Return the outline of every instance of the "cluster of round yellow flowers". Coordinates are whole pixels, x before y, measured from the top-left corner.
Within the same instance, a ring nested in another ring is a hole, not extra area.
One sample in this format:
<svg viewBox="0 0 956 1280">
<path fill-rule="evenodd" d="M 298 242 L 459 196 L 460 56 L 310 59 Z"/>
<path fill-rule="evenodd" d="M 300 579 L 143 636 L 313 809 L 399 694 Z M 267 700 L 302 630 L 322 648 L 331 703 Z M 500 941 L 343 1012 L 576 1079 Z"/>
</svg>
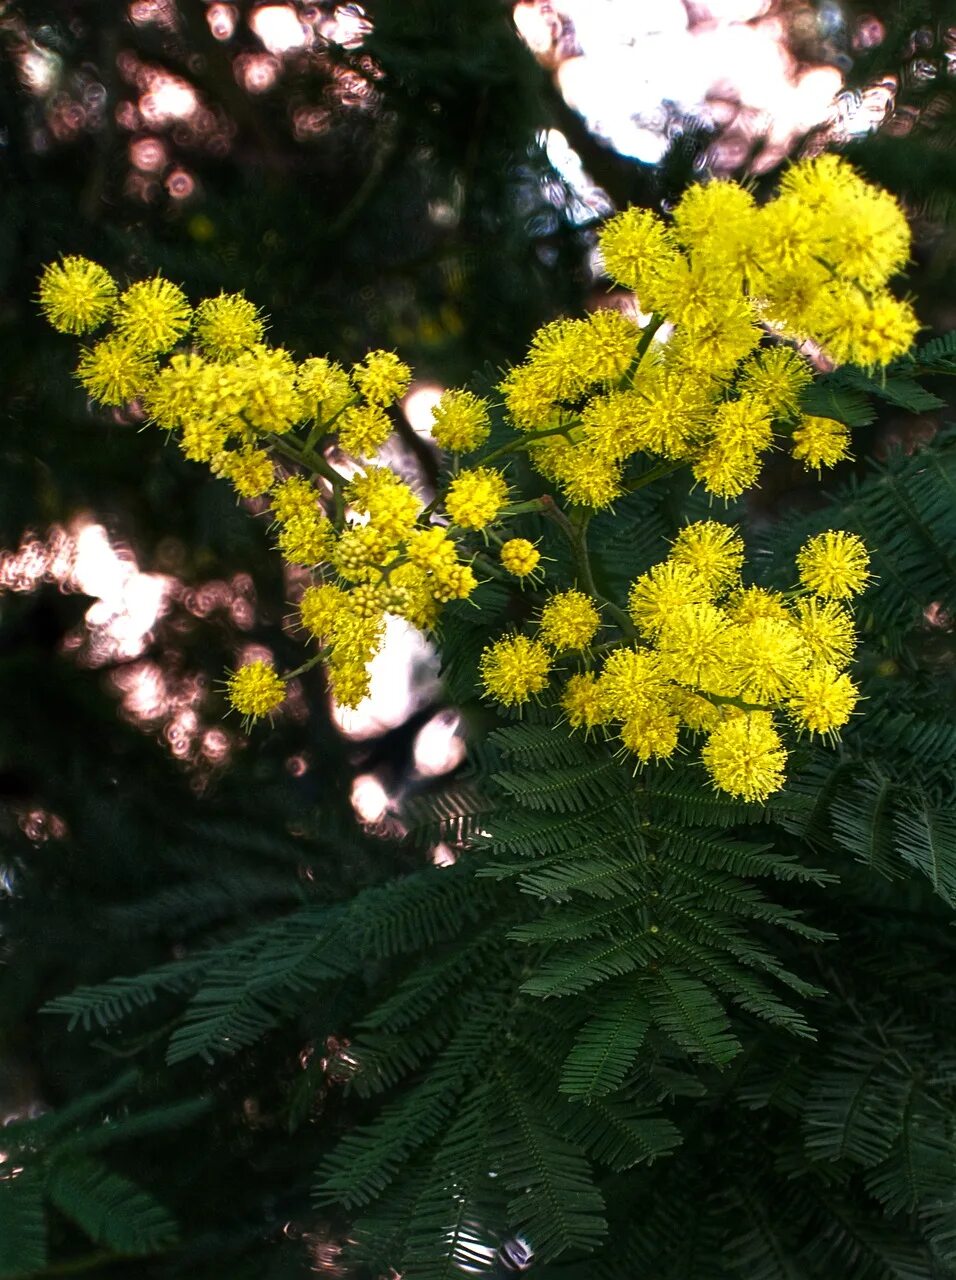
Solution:
<svg viewBox="0 0 956 1280">
<path fill-rule="evenodd" d="M 369 691 L 368 664 L 382 643 L 387 614 L 432 630 L 445 603 L 470 598 L 482 573 L 540 585 L 543 557 L 530 539 L 507 535 L 510 518 L 541 509 L 573 538 L 578 566 L 578 588 L 550 596 L 542 610 L 538 635 L 505 637 L 484 651 L 480 671 L 486 694 L 512 707 L 543 691 L 563 654 L 576 666 L 560 698 L 571 727 L 613 729 L 638 762 L 673 756 L 682 729 L 708 735 L 701 755 L 717 787 L 749 800 L 761 799 L 782 784 L 785 751 L 773 717 L 784 714 L 797 730 L 834 735 L 850 716 L 858 694 L 845 671 L 855 636 L 844 602 L 866 583 L 867 553 L 851 534 L 829 533 L 811 541 L 798 559 L 802 587 L 787 597 L 740 585 L 742 546 L 734 530 L 711 521 L 687 527 L 668 559 L 634 584 L 628 616 L 596 595 L 586 567 L 588 516 L 663 472 L 685 466 L 713 496 L 733 499 L 756 481 L 765 452 L 786 437 L 796 458 L 817 471 L 849 455 L 845 425 L 801 412 L 801 396 L 814 374 L 801 349 L 807 343 L 836 363 L 882 366 L 907 350 L 918 328 L 911 308 L 888 293 L 885 282 L 907 262 L 910 232 L 898 204 L 835 157 L 825 156 L 791 166 L 776 198 L 760 206 L 736 183 L 716 181 L 689 189 L 667 222 L 648 210 L 628 210 L 608 221 L 600 239 L 608 275 L 635 293 L 645 325 L 613 308 L 543 326 L 525 362 L 508 372 L 499 388 L 510 438 L 489 450 L 492 404 L 466 390 L 446 390 L 433 411 L 433 439 L 451 457 L 450 480 L 430 505 L 376 456 L 393 430 L 392 408 L 408 389 L 412 371 L 391 351 L 373 351 L 350 369 L 321 356 L 297 362 L 287 350 L 266 343 L 266 319 L 244 295 L 220 294 L 192 307 L 180 287 L 160 275 L 120 289 L 105 267 L 71 256 L 47 267 L 38 285 L 41 309 L 59 331 L 83 336 L 108 327 L 78 357 L 77 378 L 93 400 L 108 407 L 137 403 L 149 420 L 168 431 L 185 456 L 229 480 L 242 498 L 265 500 L 281 556 L 312 574 L 298 607 L 302 627 L 319 643 L 315 657 L 282 676 L 267 662 L 251 662 L 229 675 L 228 698 L 247 720 L 269 715 L 284 701 L 289 678 L 322 661 L 337 702 L 354 708 Z M 520 451 L 574 508 L 570 521 L 551 498 L 514 502 L 503 466 Z M 619 632 L 600 646 L 604 666 L 593 669 L 600 608 Z M 349 478 L 329 462 L 332 446 L 352 458 Z M 657 465 L 627 473 L 634 454 L 653 455 Z"/>
<path fill-rule="evenodd" d="M 470 596 L 478 581 L 447 528 L 420 519 L 424 503 L 390 468 L 369 464 L 394 429 L 387 411 L 406 391 L 412 372 L 391 351 L 373 351 L 349 371 L 329 359 L 313 358 L 297 364 L 286 350 L 264 344 L 265 320 L 244 296 L 224 294 L 202 301 L 194 310 L 178 286 L 160 276 L 133 284 L 122 293 L 104 267 L 82 258 L 68 257 L 44 270 L 39 287 L 40 305 L 53 325 L 64 333 L 86 333 L 110 322 L 110 332 L 81 352 L 76 377 L 95 401 L 111 407 L 138 400 L 154 423 L 172 433 L 186 458 L 207 463 L 215 474 L 229 479 L 243 498 L 269 497 L 278 547 L 285 560 L 315 572 L 299 604 L 302 625 L 322 644 L 317 658 L 326 664 L 334 697 L 344 706 L 355 707 L 369 691 L 368 664 L 383 640 L 385 613 L 400 615 L 421 629 L 435 626 L 442 602 Z M 498 514 L 508 488 L 500 472 L 478 469 L 452 484 L 445 506 L 463 528 L 478 527 Z M 271 714 L 284 699 L 288 681 L 261 660 L 233 672 L 226 687 L 233 704 L 248 720 Z M 488 421 L 485 403 L 463 392 L 449 394 L 436 416 L 451 423 Z M 365 465 L 350 482 L 329 465 L 318 444 L 331 438 Z"/>
<path fill-rule="evenodd" d="M 559 701 L 571 728 L 612 732 L 638 763 L 670 759 L 679 749 L 681 730 L 706 736 L 700 756 L 714 784 L 735 797 L 760 802 L 783 785 L 787 753 L 774 718 L 779 713 L 798 733 L 834 736 L 849 719 L 860 695 L 846 671 L 855 651 L 856 633 L 847 602 L 867 585 L 869 557 L 859 537 L 834 530 L 811 538 L 797 555 L 800 587 L 786 594 L 741 584 L 744 545 L 734 528 L 714 520 L 687 525 L 674 541 L 669 557 L 633 582 L 627 609 L 640 639 L 636 643 L 610 642 L 600 660 L 591 646 L 603 624 L 600 609 L 589 595 L 574 589 L 551 595 L 542 608 L 536 636 L 506 636 L 485 649 L 479 666 L 486 689 L 498 702 L 515 707 L 544 692 L 562 663 L 574 662 L 586 668 L 568 676 Z"/>
<path fill-rule="evenodd" d="M 628 315 L 606 308 L 582 320 L 557 320 L 538 331 L 527 360 L 509 373 L 500 387 L 511 422 L 525 437 L 531 462 L 575 504 L 608 507 L 628 487 L 627 462 L 635 452 L 654 455 L 672 465 L 688 465 L 701 486 L 719 498 L 734 498 L 757 481 L 763 456 L 778 439 L 788 439 L 794 456 L 810 469 L 830 466 L 848 456 L 848 433 L 842 422 L 801 413 L 799 397 L 813 375 L 796 348 L 815 349 L 836 364 L 882 367 L 909 349 L 919 327 L 911 307 L 888 292 L 885 282 L 906 264 L 911 243 L 907 221 L 894 197 L 864 181 L 839 157 L 828 155 L 793 165 L 783 177 L 778 197 L 758 207 L 750 192 L 732 181 L 716 181 L 688 188 L 667 223 L 653 211 L 632 208 L 610 219 L 599 238 L 608 275 L 634 293 L 638 310 L 653 317 L 643 329 Z M 785 340 L 767 347 L 768 334 Z"/>
</svg>

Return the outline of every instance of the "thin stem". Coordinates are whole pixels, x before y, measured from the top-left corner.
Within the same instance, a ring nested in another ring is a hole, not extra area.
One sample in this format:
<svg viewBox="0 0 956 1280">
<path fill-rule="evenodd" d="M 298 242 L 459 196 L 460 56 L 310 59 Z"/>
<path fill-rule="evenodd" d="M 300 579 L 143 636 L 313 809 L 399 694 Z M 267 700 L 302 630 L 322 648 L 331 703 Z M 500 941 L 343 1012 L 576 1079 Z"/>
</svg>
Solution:
<svg viewBox="0 0 956 1280">
<path fill-rule="evenodd" d="M 298 667 L 284 674 L 282 678 L 288 680 L 304 674 L 326 660 L 329 652 L 325 649 L 320 649 L 319 652 Z"/>
<path fill-rule="evenodd" d="M 615 620 L 624 634 L 631 639 L 637 635 L 630 618 L 625 611 L 599 592 L 594 578 L 587 541 L 587 531 L 592 516 L 579 507 L 572 519 L 564 518 L 572 532 L 571 543 L 580 582 L 589 595 Z"/>
<path fill-rule="evenodd" d="M 543 429 L 539 431 L 527 433 L 505 444 L 479 460 L 482 466 L 494 461 L 503 456 L 519 451 L 527 451 L 529 444 L 539 439 L 561 434 L 567 434 L 574 424 L 574 420 L 555 427 Z"/>
<path fill-rule="evenodd" d="M 626 492 L 633 493 L 651 484 L 660 479 L 675 473 L 688 464 L 685 460 L 657 464 L 646 474 L 629 481 L 624 482 L 623 487 Z"/>
</svg>

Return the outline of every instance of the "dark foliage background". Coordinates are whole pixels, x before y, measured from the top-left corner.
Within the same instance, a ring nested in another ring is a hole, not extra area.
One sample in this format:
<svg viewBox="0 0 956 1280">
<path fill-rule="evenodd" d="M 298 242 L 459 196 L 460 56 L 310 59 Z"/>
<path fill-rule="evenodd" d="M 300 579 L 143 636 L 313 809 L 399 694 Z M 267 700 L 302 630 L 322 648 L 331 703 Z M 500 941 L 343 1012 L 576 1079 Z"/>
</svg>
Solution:
<svg viewBox="0 0 956 1280">
<path fill-rule="evenodd" d="M 89 511 L 134 552 L 142 571 L 172 572 L 189 587 L 250 574 L 255 624 L 238 628 L 226 607 L 201 616 L 179 603 L 157 624 L 147 653 L 171 679 L 199 673 L 209 686 L 201 714 L 213 725 L 225 709 L 212 684 L 240 645 L 255 640 L 291 662 L 298 646 L 281 628 L 288 592 L 261 523 L 233 504 L 231 493 L 135 423 L 92 413 L 69 376 L 72 347 L 42 324 L 33 299 L 40 267 L 62 251 L 91 255 L 123 278 L 164 270 L 193 296 L 240 287 L 272 316 L 272 337 L 295 352 L 355 359 L 370 345 L 395 346 L 424 380 L 456 384 L 518 358 L 534 327 L 559 313 L 580 313 L 594 287 L 587 260 L 593 241 L 540 147 L 541 129 L 561 127 L 615 204 L 655 204 L 676 194 L 706 162 L 711 137 L 689 122 L 659 169 L 619 157 L 592 138 L 515 33 L 509 6 L 492 0 L 379 0 L 364 7 L 373 26 L 360 48 L 325 45 L 289 60 L 270 92 L 247 94 L 234 73 L 237 61 L 262 51 L 242 21 L 228 43 L 214 39 L 201 0 L 155 6 L 174 23 L 131 21 L 125 5 L 74 2 L 0 8 L 0 383 L 4 388 L 0 442 L 0 545 L 8 548 Z M 154 1016 L 122 1041 L 72 1034 L 38 1009 L 60 992 L 184 956 L 297 903 L 336 901 L 423 861 L 422 847 L 364 831 L 354 820 L 348 792 L 357 768 L 405 768 L 411 733 L 360 746 L 344 744 L 328 715 L 320 677 L 306 677 L 308 715 L 286 720 L 205 774 L 171 756 L 161 738 L 119 716 L 114 666 L 84 667 L 64 645 L 90 602 L 49 582 L 28 593 L 0 592 L 0 1115 L 66 1108 L 95 1089 L 113 1091 L 90 1110 L 128 1119 L 154 1106 L 165 1110 L 156 1132 L 110 1150 L 110 1168 L 146 1184 L 181 1221 L 185 1246 L 154 1261 L 117 1259 L 56 1215 L 48 1274 L 291 1276 L 305 1273 L 342 1224 L 315 1214 L 307 1189 L 326 1136 L 322 1112 L 337 1086 L 321 1073 L 352 1008 L 348 981 L 332 1004 L 303 1005 L 291 1027 L 222 1067 L 160 1071 L 162 1047 Z M 836 59 L 860 86 L 893 74 L 902 86 L 888 127 L 849 148 L 855 162 L 909 203 L 919 236 L 913 288 L 928 327 L 953 326 L 956 113 L 952 5 L 847 5 L 837 34 L 807 39 L 806 57 Z M 170 171 L 184 173 L 192 192 L 184 199 L 129 164 L 130 133 L 116 124 L 141 66 L 161 68 L 193 85 L 206 114 L 202 129 L 165 128 Z M 855 442 L 860 469 L 892 439 L 906 443 L 938 425 L 889 405 Z M 766 511 L 811 502 L 794 472 L 780 465 L 759 500 Z M 55 60 L 57 85 L 45 95 L 24 82 L 24 55 L 36 49 Z M 885 39 L 866 50 L 849 33 L 868 15 L 884 23 Z M 405 443 L 429 462 L 409 427 Z"/>
</svg>

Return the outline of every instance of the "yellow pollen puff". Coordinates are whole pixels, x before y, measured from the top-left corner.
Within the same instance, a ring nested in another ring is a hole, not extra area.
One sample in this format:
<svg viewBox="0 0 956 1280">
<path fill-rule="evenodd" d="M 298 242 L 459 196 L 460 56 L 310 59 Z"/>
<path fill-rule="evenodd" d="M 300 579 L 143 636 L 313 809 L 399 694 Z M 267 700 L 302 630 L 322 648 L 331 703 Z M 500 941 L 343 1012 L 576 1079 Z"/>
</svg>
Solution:
<svg viewBox="0 0 956 1280">
<path fill-rule="evenodd" d="M 841 531 L 827 531 L 809 539 L 798 553 L 796 561 L 801 584 L 815 595 L 831 599 L 847 599 L 863 591 L 869 583 L 869 555 L 861 539 L 854 534 Z"/>
<path fill-rule="evenodd" d="M 465 390 L 450 390 L 444 392 L 439 401 L 432 409 L 432 437 L 440 447 L 453 452 L 469 452 L 479 447 L 487 440 L 491 430 L 488 402 Z"/>
<path fill-rule="evenodd" d="M 280 678 L 271 663 L 256 661 L 245 665 L 230 674 L 227 681 L 227 694 L 233 708 L 238 711 L 248 720 L 254 720 L 269 715 L 284 701 L 286 693 L 286 682 Z"/>
<path fill-rule="evenodd" d="M 727 500 L 734 499 L 756 483 L 760 470 L 760 457 L 757 451 L 730 439 L 717 438 L 695 459 L 692 470 L 695 478 L 714 496 Z"/>
<path fill-rule="evenodd" d="M 356 457 L 374 457 L 393 431 L 391 420 L 380 406 L 373 404 L 345 408 L 336 422 L 341 449 Z"/>
<path fill-rule="evenodd" d="M 726 719 L 711 732 L 702 752 L 702 760 L 716 788 L 749 802 L 762 802 L 784 785 L 787 755 L 769 712 L 757 711 L 734 716 Z"/>
<path fill-rule="evenodd" d="M 506 570 L 516 577 L 521 578 L 527 577 L 533 574 L 539 565 L 541 557 L 539 552 L 529 540 L 521 538 L 516 538 L 506 541 L 502 546 L 500 552 L 501 563 Z"/>
<path fill-rule="evenodd" d="M 352 380 L 367 402 L 384 407 L 394 404 L 406 391 L 411 379 L 411 370 L 395 353 L 381 350 L 377 350 L 368 353 L 364 360 L 352 368 Z"/>
<path fill-rule="evenodd" d="M 220 422 L 206 419 L 190 419 L 184 425 L 178 441 L 180 450 L 188 460 L 209 463 L 215 474 L 224 475 L 223 465 L 228 461 L 228 455 L 224 452 L 229 434 L 228 428 Z"/>
<path fill-rule="evenodd" d="M 742 366 L 739 384 L 741 390 L 756 397 L 766 405 L 774 418 L 787 418 L 797 414 L 801 393 L 812 382 L 812 372 L 807 362 L 789 347 L 777 346 L 760 351 Z"/>
<path fill-rule="evenodd" d="M 732 622 L 746 624 L 761 618 L 770 618 L 785 622 L 791 619 L 781 594 L 758 587 L 752 586 L 738 592 L 726 603 L 725 610 L 728 617 Z"/>
<path fill-rule="evenodd" d="M 850 435 L 845 424 L 832 419 L 807 415 L 802 417 L 793 434 L 793 456 L 807 468 L 819 471 L 821 467 L 829 467 L 851 456 L 849 452 Z"/>
<path fill-rule="evenodd" d="M 256 306 L 242 295 L 221 293 L 218 297 L 203 299 L 196 308 L 194 325 L 196 340 L 204 354 L 217 361 L 230 360 L 262 341 L 264 333 L 264 323 Z"/>
<path fill-rule="evenodd" d="M 114 318 L 115 331 L 125 340 L 145 353 L 161 354 L 169 350 L 188 330 L 192 321 L 192 310 L 183 291 L 171 282 L 157 275 L 152 279 L 137 282 L 127 288 L 118 301 Z"/>
<path fill-rule="evenodd" d="M 728 682 L 746 702 L 764 704 L 777 701 L 786 695 L 794 681 L 808 665 L 809 656 L 798 630 L 791 622 L 769 617 L 763 617 L 734 627 L 730 635 L 728 659 Z"/>
<path fill-rule="evenodd" d="M 649 650 L 617 649 L 607 657 L 598 681 L 604 717 L 609 720 L 625 720 L 648 701 L 657 702 L 662 697 L 666 686 L 658 656 Z"/>
<path fill-rule="evenodd" d="M 80 383 L 93 399 L 106 406 L 122 406 L 144 392 L 155 374 L 155 364 L 151 356 L 116 335 L 110 335 L 93 346 L 82 351 L 77 367 L 76 375 Z"/>
<path fill-rule="evenodd" d="M 109 272 L 100 265 L 80 256 L 66 256 L 59 263 L 49 264 L 42 273 L 39 282 L 39 299 L 41 309 L 52 326 L 60 332 L 72 334 L 84 334 L 92 331 L 110 317 L 115 305 L 117 286 Z"/>
<path fill-rule="evenodd" d="M 284 348 L 272 348 L 258 344 L 240 354 L 233 367 L 243 382 L 242 412 L 250 426 L 262 433 L 286 434 L 304 415 L 304 406 L 296 384 L 296 366 L 290 354 Z"/>
<path fill-rule="evenodd" d="M 796 601 L 794 622 L 809 653 L 815 661 L 832 665 L 839 669 L 848 665 L 852 659 L 857 639 L 852 617 L 837 602 L 810 597 Z"/>
<path fill-rule="evenodd" d="M 274 468 L 270 456 L 262 449 L 247 448 L 227 455 L 227 459 L 221 466 L 221 473 L 231 481 L 239 495 L 246 498 L 256 497 L 266 492 L 274 481 Z"/>
<path fill-rule="evenodd" d="M 351 582 L 367 581 L 372 574 L 376 575 L 389 548 L 388 541 L 380 531 L 370 524 L 347 526 L 338 539 L 332 557 L 333 563 L 342 577 Z"/>
<path fill-rule="evenodd" d="M 335 544 L 334 527 L 326 517 L 317 512 L 293 516 L 282 523 L 277 541 L 280 554 L 291 563 L 310 567 L 328 560 Z"/>
<path fill-rule="evenodd" d="M 688 565 L 676 563 L 672 560 L 658 564 L 634 582 L 630 590 L 628 607 L 631 617 L 640 631 L 647 636 L 655 635 L 676 610 L 686 605 L 708 601 L 712 594 L 710 584 Z"/>
<path fill-rule="evenodd" d="M 654 758 L 666 759 L 673 755 L 677 747 L 680 721 L 662 702 L 642 705 L 624 721 L 620 733 L 621 740 L 626 749 L 633 754 L 644 764 Z"/>
<path fill-rule="evenodd" d="M 724 614 L 711 603 L 686 604 L 674 612 L 666 621 L 661 629 L 657 646 L 663 672 L 678 683 L 716 693 L 724 692 L 727 685 L 727 670 L 730 653 L 730 628 Z"/>
<path fill-rule="evenodd" d="M 370 677 L 365 663 L 357 660 L 331 661 L 328 668 L 329 687 L 333 698 L 337 704 L 347 709 L 355 710 L 369 694 L 370 686 Z"/>
<path fill-rule="evenodd" d="M 442 604 L 454 599 L 467 599 L 477 587 L 478 582 L 471 567 L 460 563 L 451 565 L 441 566 L 434 573 L 433 597 Z"/>
<path fill-rule="evenodd" d="M 331 584 L 310 585 L 304 592 L 299 605 L 302 624 L 318 641 L 330 638 L 334 633 L 338 619 L 347 605 L 347 592 Z"/>
<path fill-rule="evenodd" d="M 272 491 L 271 498 L 273 513 L 277 521 L 282 522 L 298 517 L 310 517 L 315 515 L 318 509 L 319 495 L 309 480 L 299 475 L 292 475 L 275 485 Z"/>
<path fill-rule="evenodd" d="M 204 418 L 212 421 L 219 419 L 217 400 L 211 381 L 207 376 L 207 366 L 200 356 L 190 353 L 180 353 L 172 356 L 168 364 L 160 370 L 148 387 L 145 397 L 145 407 L 156 424 L 168 430 L 179 426 L 189 419 Z"/>
<path fill-rule="evenodd" d="M 654 306 L 653 298 L 656 275 L 661 266 L 676 256 L 676 251 L 665 225 L 658 215 L 649 210 L 630 208 L 609 219 L 600 233 L 599 244 L 607 274 L 619 283 L 634 290 L 645 309 Z"/>
<path fill-rule="evenodd" d="M 705 582 L 715 594 L 720 594 L 738 582 L 744 555 L 744 542 L 732 527 L 716 521 L 701 521 L 689 525 L 682 529 L 675 540 L 670 556 L 673 563 L 686 565 Z"/>
<path fill-rule="evenodd" d="M 413 491 L 388 467 L 368 466 L 365 471 L 355 476 L 345 489 L 345 500 L 357 511 L 369 515 L 374 524 L 394 543 L 411 531 L 423 504 Z"/>
<path fill-rule="evenodd" d="M 492 468 L 479 467 L 461 472 L 451 481 L 445 500 L 445 508 L 450 519 L 461 528 L 482 529 L 494 521 L 507 499 L 508 485 L 502 473 Z"/>
<path fill-rule="evenodd" d="M 539 642 L 520 635 L 500 639 L 484 649 L 479 660 L 479 672 L 486 694 L 506 706 L 522 705 L 547 687 L 551 665 L 551 657 L 547 649 Z"/>
<path fill-rule="evenodd" d="M 568 680 L 561 698 L 561 705 L 571 729 L 583 728 L 587 730 L 606 722 L 605 704 L 599 681 L 592 673 L 572 675 Z"/>
<path fill-rule="evenodd" d="M 556 652 L 584 649 L 590 644 L 600 625 L 600 616 L 591 598 L 583 592 L 574 589 L 552 595 L 543 606 L 540 622 L 540 639 Z"/>
<path fill-rule="evenodd" d="M 830 664 L 819 664 L 806 671 L 795 683 L 788 705 L 791 714 L 797 726 L 814 734 L 836 736 L 838 730 L 847 723 L 858 701 L 859 693 L 851 678 Z"/>
<path fill-rule="evenodd" d="M 340 365 L 324 357 L 315 357 L 306 360 L 299 367 L 297 373 L 297 387 L 303 402 L 304 413 L 323 423 L 348 405 L 355 397 L 348 375 Z"/>
</svg>

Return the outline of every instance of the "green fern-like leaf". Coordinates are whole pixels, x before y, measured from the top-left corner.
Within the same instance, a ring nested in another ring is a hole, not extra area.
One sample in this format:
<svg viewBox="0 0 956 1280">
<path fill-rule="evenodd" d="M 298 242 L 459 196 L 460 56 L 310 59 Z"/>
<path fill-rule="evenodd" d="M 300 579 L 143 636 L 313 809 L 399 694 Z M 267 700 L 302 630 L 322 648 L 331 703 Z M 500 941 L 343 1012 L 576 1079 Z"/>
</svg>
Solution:
<svg viewBox="0 0 956 1280">
<path fill-rule="evenodd" d="M 29 1276 L 45 1267 L 47 1254 L 47 1233 L 43 1202 L 42 1186 L 38 1178 L 28 1172 L 23 1172 L 14 1177 L 0 1178 L 0 1277 L 6 1280 Z"/>
<path fill-rule="evenodd" d="M 624 1082 L 643 1043 L 650 1023 L 650 1011 L 640 994 L 633 990 L 612 990 L 602 992 L 591 1016 L 577 1034 L 574 1045 L 564 1062 L 560 1087 L 565 1093 L 588 1100 L 615 1090 Z"/>
<path fill-rule="evenodd" d="M 89 1157 L 75 1157 L 56 1162 L 49 1175 L 47 1188 L 50 1199 L 62 1213 L 73 1221 L 94 1241 L 104 1245 L 118 1253 L 140 1255 L 158 1251 L 174 1242 L 177 1236 L 177 1226 L 166 1210 L 153 1196 L 124 1177 Z"/>
</svg>

